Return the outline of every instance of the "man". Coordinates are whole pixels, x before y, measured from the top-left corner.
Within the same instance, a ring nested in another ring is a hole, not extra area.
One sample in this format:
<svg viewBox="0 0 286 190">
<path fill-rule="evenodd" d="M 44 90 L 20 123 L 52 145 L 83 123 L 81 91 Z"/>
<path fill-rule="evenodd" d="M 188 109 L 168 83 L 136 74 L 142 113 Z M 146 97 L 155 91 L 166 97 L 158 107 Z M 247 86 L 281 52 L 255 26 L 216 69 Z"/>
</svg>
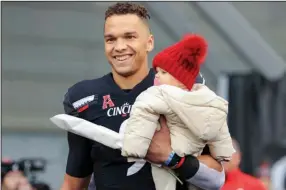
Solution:
<svg viewBox="0 0 286 190">
<path fill-rule="evenodd" d="M 111 73 L 97 79 L 83 81 L 76 84 L 69 89 L 65 96 L 64 105 L 65 113 L 76 116 L 118 132 L 121 124 L 129 115 L 133 103 L 138 95 L 149 87 L 153 85 L 155 74 L 153 70 L 148 69 L 148 53 L 153 50 L 154 44 L 154 39 L 150 32 L 148 23 L 149 15 L 146 9 L 142 6 L 131 3 L 118 3 L 108 8 L 105 15 L 104 37 L 105 45 L 105 52 L 107 59 L 110 64 L 112 69 Z M 134 163 L 128 163 L 126 158 L 122 157 L 120 151 L 111 149 L 100 144 L 74 134 L 68 132 L 69 153 L 67 163 L 66 173 L 62 187 L 62 190 L 79 190 L 87 188 L 92 172 L 94 176 L 97 190 L 155 190 L 150 164 L 146 164 L 137 172 Z M 205 189 L 219 189 L 224 181 L 224 176 L 221 165 L 209 156 L 202 156 L 198 159 L 192 156 L 187 156 L 181 167 L 176 170 L 182 180 Z M 170 134 L 164 122 L 161 131 L 155 135 L 149 149 L 146 159 L 154 163 L 164 163 L 168 158 L 172 151 L 170 143 Z M 178 186 L 181 190 L 184 186 Z"/>
<path fill-rule="evenodd" d="M 236 152 L 234 153 L 230 162 L 224 163 L 224 167 L 226 174 L 226 181 L 223 187 L 222 186 L 222 190 L 266 190 L 265 186 L 264 186 L 260 180 L 256 179 L 256 178 L 242 172 L 239 168 L 240 163 L 241 159 L 241 154 L 238 142 L 237 141 L 233 139 L 233 147 L 235 148 Z"/>
</svg>

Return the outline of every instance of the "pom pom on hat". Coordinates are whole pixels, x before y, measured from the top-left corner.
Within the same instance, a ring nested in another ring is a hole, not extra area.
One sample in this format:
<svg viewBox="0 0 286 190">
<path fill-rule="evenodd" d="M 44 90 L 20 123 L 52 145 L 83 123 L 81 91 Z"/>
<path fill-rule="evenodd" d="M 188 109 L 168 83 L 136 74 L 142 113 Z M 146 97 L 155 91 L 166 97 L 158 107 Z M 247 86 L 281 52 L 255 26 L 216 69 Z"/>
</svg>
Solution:
<svg viewBox="0 0 286 190">
<path fill-rule="evenodd" d="M 182 45 L 184 46 L 183 51 L 184 51 L 183 56 L 187 59 L 189 60 L 190 64 L 203 64 L 206 58 L 207 52 L 207 42 L 202 36 L 195 34 L 188 34 L 184 36 Z"/>
</svg>

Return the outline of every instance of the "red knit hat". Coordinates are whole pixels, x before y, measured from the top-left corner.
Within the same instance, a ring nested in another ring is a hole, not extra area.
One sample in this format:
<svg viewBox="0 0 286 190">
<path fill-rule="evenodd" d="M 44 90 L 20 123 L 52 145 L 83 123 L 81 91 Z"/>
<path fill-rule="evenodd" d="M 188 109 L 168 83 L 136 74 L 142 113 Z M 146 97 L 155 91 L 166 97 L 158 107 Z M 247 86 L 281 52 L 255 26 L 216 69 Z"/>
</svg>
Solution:
<svg viewBox="0 0 286 190">
<path fill-rule="evenodd" d="M 153 60 L 153 67 L 156 71 L 156 67 L 159 67 L 166 71 L 186 86 L 190 90 L 195 82 L 195 80 L 200 70 L 200 66 L 205 60 L 207 53 L 207 41 L 201 36 L 194 34 L 188 34 L 180 41 L 171 46 L 168 47 L 156 55 Z"/>
</svg>

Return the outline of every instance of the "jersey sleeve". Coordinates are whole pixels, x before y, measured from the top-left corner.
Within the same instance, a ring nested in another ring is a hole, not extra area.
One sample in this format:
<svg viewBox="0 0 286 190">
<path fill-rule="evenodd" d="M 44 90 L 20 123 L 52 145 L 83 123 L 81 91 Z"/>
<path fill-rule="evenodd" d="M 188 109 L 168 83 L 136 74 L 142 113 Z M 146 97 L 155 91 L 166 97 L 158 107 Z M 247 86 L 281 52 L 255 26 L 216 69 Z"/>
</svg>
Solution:
<svg viewBox="0 0 286 190">
<path fill-rule="evenodd" d="M 64 110 L 66 114 L 74 116 L 78 116 L 77 112 L 74 108 L 71 102 L 70 95 L 70 94 L 68 91 L 64 96 L 63 107 L 64 105 Z"/>
<path fill-rule="evenodd" d="M 86 177 L 92 174 L 93 170 L 93 163 L 90 154 L 92 146 L 91 141 L 88 139 L 78 135 L 68 132 L 67 136 L 68 142 L 69 151 L 68 156 L 66 169 L 66 173 L 71 176 L 75 177 L 82 178 Z M 63 103 L 65 112 L 67 114 L 78 117 L 77 111 L 73 108 L 71 101 L 70 93 L 69 92 L 65 94 Z"/>
</svg>

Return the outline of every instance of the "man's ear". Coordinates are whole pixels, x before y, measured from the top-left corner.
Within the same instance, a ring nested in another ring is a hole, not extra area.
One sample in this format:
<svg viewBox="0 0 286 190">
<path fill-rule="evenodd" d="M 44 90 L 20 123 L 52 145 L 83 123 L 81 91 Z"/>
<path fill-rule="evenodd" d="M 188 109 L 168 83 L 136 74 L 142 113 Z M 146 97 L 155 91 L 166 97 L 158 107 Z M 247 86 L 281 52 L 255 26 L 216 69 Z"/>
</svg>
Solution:
<svg viewBox="0 0 286 190">
<path fill-rule="evenodd" d="M 150 34 L 147 45 L 147 52 L 151 52 L 154 48 L 154 36 L 151 34 Z"/>
</svg>

